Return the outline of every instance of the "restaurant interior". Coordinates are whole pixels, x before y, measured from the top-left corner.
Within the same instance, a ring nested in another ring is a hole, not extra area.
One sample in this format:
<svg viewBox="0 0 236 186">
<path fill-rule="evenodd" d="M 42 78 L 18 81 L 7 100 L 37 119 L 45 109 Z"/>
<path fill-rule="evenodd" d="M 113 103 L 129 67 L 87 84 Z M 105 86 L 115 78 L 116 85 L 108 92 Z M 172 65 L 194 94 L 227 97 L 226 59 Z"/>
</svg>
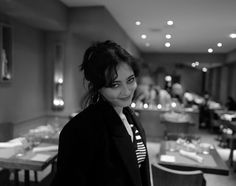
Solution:
<svg viewBox="0 0 236 186">
<path fill-rule="evenodd" d="M 180 176 L 184 174 L 180 171 L 194 171 L 199 170 L 203 173 L 206 180 L 207 186 L 236 185 L 236 155 L 234 151 L 236 145 L 236 43 L 231 41 L 231 50 L 220 52 L 209 52 L 201 46 L 199 52 L 187 51 L 188 46 L 179 51 L 174 47 L 164 47 L 154 51 L 151 41 L 145 43 L 145 38 L 136 40 L 123 28 L 114 15 L 108 1 L 104 1 L 100 4 L 96 1 L 81 1 L 80 6 L 71 6 L 70 1 L 50 0 L 33 1 L 29 0 L 0 0 L 0 128 L 0 185 L 39 185 L 48 186 L 55 172 L 58 146 L 58 139 L 62 128 L 71 118 L 81 111 L 80 102 L 82 97 L 86 92 L 82 74 L 79 69 L 86 48 L 94 42 L 109 39 L 117 42 L 136 58 L 140 69 L 140 74 L 137 78 L 138 86 L 131 105 L 142 124 L 146 134 L 151 166 L 152 186 L 164 185 L 158 182 L 159 171 L 173 171 Z M 235 21 L 231 23 L 235 28 L 231 32 L 236 31 Z M 161 32 L 154 28 L 151 32 Z M 171 32 L 173 38 L 175 32 Z M 159 44 L 164 40 L 158 40 Z M 136 31 L 139 35 L 143 33 Z M 168 186 L 169 182 L 163 184 Z"/>
</svg>

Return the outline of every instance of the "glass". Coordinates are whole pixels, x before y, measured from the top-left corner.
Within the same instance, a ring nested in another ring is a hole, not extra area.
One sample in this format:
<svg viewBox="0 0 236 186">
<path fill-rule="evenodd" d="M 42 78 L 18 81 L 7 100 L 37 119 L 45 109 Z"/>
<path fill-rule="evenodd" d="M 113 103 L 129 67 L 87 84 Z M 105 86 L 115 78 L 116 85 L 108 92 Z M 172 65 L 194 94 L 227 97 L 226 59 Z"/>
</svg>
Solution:
<svg viewBox="0 0 236 186">
<path fill-rule="evenodd" d="M 201 153 L 204 154 L 209 154 L 210 153 L 210 149 L 213 148 L 215 148 L 210 144 L 206 143 L 202 143 L 199 145 Z"/>
</svg>

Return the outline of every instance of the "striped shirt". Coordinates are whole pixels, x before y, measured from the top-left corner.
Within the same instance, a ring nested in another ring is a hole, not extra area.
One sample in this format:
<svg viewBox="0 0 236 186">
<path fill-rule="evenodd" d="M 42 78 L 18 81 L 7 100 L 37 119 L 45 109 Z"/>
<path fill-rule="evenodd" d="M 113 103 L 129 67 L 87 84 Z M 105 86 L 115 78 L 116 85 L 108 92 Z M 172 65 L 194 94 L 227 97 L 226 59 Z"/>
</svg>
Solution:
<svg viewBox="0 0 236 186">
<path fill-rule="evenodd" d="M 135 151 L 137 159 L 137 162 L 138 164 L 140 168 L 142 163 L 145 159 L 147 154 L 146 148 L 144 144 L 140 134 L 136 127 L 132 124 L 129 124 L 126 117 L 122 112 L 120 115 L 119 113 L 121 120 L 122 120 L 127 131 L 131 138 L 131 140 L 133 143 L 133 144 Z"/>
<path fill-rule="evenodd" d="M 144 144 L 140 134 L 136 127 L 132 124 L 130 124 L 132 130 L 134 135 L 133 145 L 134 145 L 136 155 L 137 159 L 137 161 L 140 168 L 143 161 L 144 162 L 145 159 L 147 154 L 145 145 Z"/>
</svg>

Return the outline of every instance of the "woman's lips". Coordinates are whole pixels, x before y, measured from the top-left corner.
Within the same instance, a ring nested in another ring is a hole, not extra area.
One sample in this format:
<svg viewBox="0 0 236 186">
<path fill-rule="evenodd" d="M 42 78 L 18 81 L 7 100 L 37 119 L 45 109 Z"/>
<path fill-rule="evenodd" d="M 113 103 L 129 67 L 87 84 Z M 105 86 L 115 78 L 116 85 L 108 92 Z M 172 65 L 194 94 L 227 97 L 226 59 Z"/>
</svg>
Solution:
<svg viewBox="0 0 236 186">
<path fill-rule="evenodd" d="M 120 98 L 121 100 L 128 101 L 131 97 L 132 96 L 128 96 L 126 97 Z"/>
</svg>

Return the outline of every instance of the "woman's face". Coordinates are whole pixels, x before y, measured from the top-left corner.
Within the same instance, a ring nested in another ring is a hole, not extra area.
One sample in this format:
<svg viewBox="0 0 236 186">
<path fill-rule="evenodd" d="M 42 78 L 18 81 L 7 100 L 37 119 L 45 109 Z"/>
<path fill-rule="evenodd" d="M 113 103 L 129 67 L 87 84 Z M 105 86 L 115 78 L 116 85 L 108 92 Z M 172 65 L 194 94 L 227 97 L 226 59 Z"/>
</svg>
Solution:
<svg viewBox="0 0 236 186">
<path fill-rule="evenodd" d="M 105 97 L 105 99 L 111 103 L 115 109 L 122 109 L 122 108 L 130 105 L 133 97 L 134 92 L 137 86 L 136 79 L 133 71 L 131 67 L 124 63 L 122 63 L 117 66 L 117 78 L 112 82 L 112 86 L 110 87 L 104 87 L 100 89 L 100 93 Z"/>
</svg>

